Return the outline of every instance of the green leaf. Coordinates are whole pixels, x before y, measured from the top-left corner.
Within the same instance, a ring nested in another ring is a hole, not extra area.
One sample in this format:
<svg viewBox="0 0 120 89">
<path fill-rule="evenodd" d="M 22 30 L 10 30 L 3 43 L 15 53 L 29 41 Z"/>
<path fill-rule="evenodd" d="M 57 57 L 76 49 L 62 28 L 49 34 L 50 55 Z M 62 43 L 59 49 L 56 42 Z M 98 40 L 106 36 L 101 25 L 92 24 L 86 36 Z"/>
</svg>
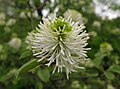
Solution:
<svg viewBox="0 0 120 89">
<path fill-rule="evenodd" d="M 37 85 L 38 85 L 38 89 L 43 89 L 43 85 L 40 81 Z"/>
<path fill-rule="evenodd" d="M 13 77 L 16 71 L 16 69 L 13 69 L 11 70 L 7 73 L 1 76 L 0 77 L 0 82 L 5 82 L 9 80 L 9 79 Z"/>
<path fill-rule="evenodd" d="M 39 65 L 40 65 L 40 64 L 37 59 L 32 59 L 32 60 L 23 65 L 22 67 L 18 69 L 16 73 L 16 77 L 18 77 L 24 74 L 30 70 L 34 68 Z"/>
<path fill-rule="evenodd" d="M 120 73 L 120 66 L 118 65 L 112 65 L 109 69 L 109 71 L 116 72 L 116 73 Z"/>
<path fill-rule="evenodd" d="M 93 61 L 94 65 L 98 67 L 101 63 L 102 60 L 98 58 L 98 60 L 96 57 Z"/>
<path fill-rule="evenodd" d="M 115 78 L 114 74 L 110 72 L 107 71 L 105 72 L 104 73 L 107 79 L 112 80 Z"/>
<path fill-rule="evenodd" d="M 32 53 L 30 50 L 27 50 L 25 51 L 21 54 L 20 59 L 27 57 L 33 54 Z"/>
<path fill-rule="evenodd" d="M 101 63 L 103 58 L 107 55 L 100 52 L 99 52 L 95 54 L 95 59 L 93 61 L 94 65 L 98 67 Z"/>
<path fill-rule="evenodd" d="M 37 75 L 38 73 L 38 76 L 42 81 L 47 82 L 49 81 L 50 75 L 49 71 L 46 67 L 45 69 L 42 69 L 38 70 Z"/>
</svg>

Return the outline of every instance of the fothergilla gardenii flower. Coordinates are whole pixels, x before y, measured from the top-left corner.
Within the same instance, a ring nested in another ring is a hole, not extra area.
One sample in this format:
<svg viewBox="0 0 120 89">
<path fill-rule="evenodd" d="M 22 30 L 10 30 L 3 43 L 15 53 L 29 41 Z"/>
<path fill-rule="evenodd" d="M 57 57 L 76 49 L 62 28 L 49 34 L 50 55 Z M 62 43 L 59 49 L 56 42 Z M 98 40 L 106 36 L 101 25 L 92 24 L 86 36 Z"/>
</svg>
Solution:
<svg viewBox="0 0 120 89">
<path fill-rule="evenodd" d="M 43 24 L 41 21 L 40 23 L 33 32 L 29 33 L 28 37 L 28 41 L 33 52 L 34 56 L 39 57 L 38 62 L 43 60 L 46 59 L 47 59 L 48 63 L 46 65 L 50 66 L 53 63 L 55 63 L 55 66 L 53 72 L 53 74 L 56 70 L 56 68 L 58 72 L 62 72 L 63 71 L 63 67 L 66 72 L 67 78 L 69 78 L 69 73 L 74 72 L 76 72 L 76 69 L 79 68 L 85 68 L 79 66 L 83 61 L 87 60 L 87 54 L 86 56 L 87 50 L 90 50 L 90 48 L 85 48 L 88 43 L 87 44 L 87 39 L 88 41 L 89 37 L 85 30 L 82 30 L 86 27 L 83 25 L 79 25 L 79 22 L 72 22 L 72 21 L 69 16 L 67 20 L 66 20 L 62 17 L 57 18 L 55 14 L 53 17 L 43 18 Z"/>
</svg>

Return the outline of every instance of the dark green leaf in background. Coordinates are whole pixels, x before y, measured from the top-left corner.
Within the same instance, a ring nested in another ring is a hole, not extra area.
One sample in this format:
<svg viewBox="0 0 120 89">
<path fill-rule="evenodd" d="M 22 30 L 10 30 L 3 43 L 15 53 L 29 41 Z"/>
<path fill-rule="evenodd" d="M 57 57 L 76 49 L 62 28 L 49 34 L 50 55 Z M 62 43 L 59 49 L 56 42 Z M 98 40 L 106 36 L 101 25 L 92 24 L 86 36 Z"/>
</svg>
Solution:
<svg viewBox="0 0 120 89">
<path fill-rule="evenodd" d="M 38 62 L 38 59 L 32 59 L 32 60 L 23 65 L 20 69 L 18 69 L 16 73 L 16 77 L 18 77 L 24 74 L 25 73 L 26 73 L 30 70 L 38 66 L 39 64 L 40 66 L 40 62 Z"/>
<path fill-rule="evenodd" d="M 25 58 L 32 55 L 32 52 L 29 50 L 24 51 L 21 55 L 20 58 L 20 59 Z"/>
<path fill-rule="evenodd" d="M 43 89 L 43 85 L 40 81 L 38 84 L 37 82 L 38 88 L 39 89 Z"/>
<path fill-rule="evenodd" d="M 113 73 L 106 71 L 104 73 L 106 77 L 106 78 L 111 80 L 115 78 L 115 75 Z"/>
<path fill-rule="evenodd" d="M 113 72 L 120 73 L 120 66 L 118 65 L 113 65 L 108 69 Z"/>
<path fill-rule="evenodd" d="M 42 81 L 47 82 L 49 81 L 50 75 L 49 71 L 46 67 L 45 69 L 39 69 L 37 73 L 39 77 Z"/>
</svg>

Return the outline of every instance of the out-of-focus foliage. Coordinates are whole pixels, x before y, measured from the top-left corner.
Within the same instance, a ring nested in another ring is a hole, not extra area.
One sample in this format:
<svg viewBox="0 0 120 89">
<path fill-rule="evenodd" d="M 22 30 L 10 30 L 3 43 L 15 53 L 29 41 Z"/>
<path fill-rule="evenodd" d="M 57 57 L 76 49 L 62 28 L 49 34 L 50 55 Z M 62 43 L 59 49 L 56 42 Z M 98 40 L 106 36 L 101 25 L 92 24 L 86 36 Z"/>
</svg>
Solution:
<svg viewBox="0 0 120 89">
<path fill-rule="evenodd" d="M 94 4 L 92 4 L 92 0 L 0 0 L 0 89 L 63 89 L 115 89 L 119 89 L 120 85 L 120 29 L 120 19 L 119 17 L 115 19 L 109 20 L 108 19 L 102 20 L 101 17 L 97 16 L 94 11 Z M 43 20 L 40 18 L 44 15 L 47 16 L 51 13 L 56 12 L 58 16 L 64 16 L 68 9 L 69 10 L 73 10 L 81 16 L 81 19 L 86 26 L 86 29 L 91 37 L 89 41 L 89 45 L 87 46 L 91 47 L 91 49 L 88 53 L 89 57 L 91 60 L 90 61 L 86 61 L 84 65 L 86 69 L 84 70 L 80 70 L 76 73 L 71 74 L 69 80 L 66 79 L 65 73 L 59 74 L 58 73 L 52 74 L 53 67 L 48 67 L 44 65 L 46 61 L 40 63 L 40 65 L 36 64 L 32 65 L 30 64 L 35 62 L 36 57 L 33 57 L 32 53 L 29 49 L 28 45 L 26 43 L 26 37 L 28 33 L 32 31 L 39 22 Z M 22 66 L 22 65 L 26 63 L 29 62 L 28 64 L 24 65 L 21 69 L 24 74 L 24 75 L 19 74 L 21 73 L 20 68 L 17 73 L 19 77 L 17 79 L 15 76 L 16 70 Z M 47 12 L 49 14 L 46 14 L 46 10 Z M 104 4 L 104 0 L 102 1 Z M 25 72 L 30 71 L 27 73 Z M 115 9 L 115 4 L 114 7 Z"/>
</svg>

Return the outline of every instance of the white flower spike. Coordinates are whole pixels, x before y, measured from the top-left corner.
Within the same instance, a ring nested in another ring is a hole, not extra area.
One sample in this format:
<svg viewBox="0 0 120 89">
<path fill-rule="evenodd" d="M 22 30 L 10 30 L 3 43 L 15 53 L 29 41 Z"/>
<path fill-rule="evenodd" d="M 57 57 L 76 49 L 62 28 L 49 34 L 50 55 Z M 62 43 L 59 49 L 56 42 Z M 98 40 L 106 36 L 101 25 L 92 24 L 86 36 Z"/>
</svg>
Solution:
<svg viewBox="0 0 120 89">
<path fill-rule="evenodd" d="M 41 21 L 40 23 L 34 32 L 28 34 L 28 40 L 32 49 L 33 52 L 36 57 L 40 58 L 38 61 L 38 62 L 43 60 L 47 58 L 48 59 L 48 63 L 46 65 L 50 66 L 53 63 L 55 63 L 55 67 L 53 71 L 53 73 L 57 70 L 58 72 L 62 72 L 62 69 L 65 68 L 66 73 L 68 79 L 69 77 L 69 73 L 74 72 L 76 72 L 76 69 L 79 68 L 85 68 L 83 67 L 79 67 L 79 64 L 86 60 L 87 54 L 86 56 L 87 50 L 90 50 L 90 48 L 85 48 L 88 43 L 87 42 L 87 41 L 89 38 L 88 34 L 83 30 L 85 27 L 84 25 L 80 25 L 80 27 L 78 22 L 72 22 L 72 21 L 69 17 L 66 21 L 65 19 L 61 17 L 57 18 L 55 14 L 53 17 L 43 18 L 43 24 Z"/>
</svg>

